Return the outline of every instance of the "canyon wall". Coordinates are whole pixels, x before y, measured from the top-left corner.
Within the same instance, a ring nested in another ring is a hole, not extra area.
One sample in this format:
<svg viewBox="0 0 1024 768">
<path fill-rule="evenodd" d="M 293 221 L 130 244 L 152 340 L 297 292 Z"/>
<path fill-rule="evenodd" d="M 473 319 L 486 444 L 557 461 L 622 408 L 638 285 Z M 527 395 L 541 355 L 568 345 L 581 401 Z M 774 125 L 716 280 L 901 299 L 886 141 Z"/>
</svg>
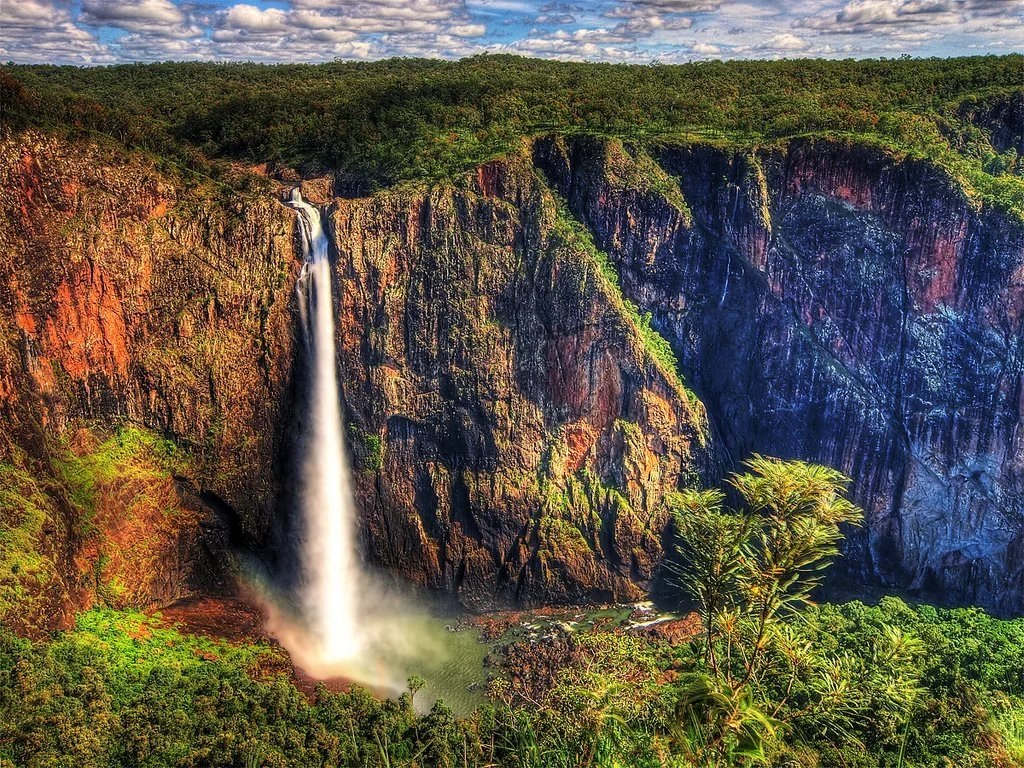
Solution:
<svg viewBox="0 0 1024 768">
<path fill-rule="evenodd" d="M 672 341 L 684 372 L 708 408 L 715 431 L 733 463 L 754 452 L 836 466 L 853 479 L 852 497 L 867 510 L 867 525 L 848 542 L 845 565 L 858 579 L 921 592 L 942 602 L 977 603 L 1013 614 L 1024 610 L 1024 253 L 1024 225 L 1017 216 L 970 202 L 961 187 L 929 163 L 893 157 L 880 149 L 841 143 L 795 141 L 780 149 L 743 153 L 703 147 L 664 147 L 655 154 L 659 166 L 676 178 L 691 214 L 687 221 L 670 214 L 663 200 L 639 197 L 624 181 L 644 164 L 614 143 L 581 140 L 540 142 L 535 151 L 538 162 L 618 266 L 626 295 L 653 315 L 655 326 Z"/>
<path fill-rule="evenodd" d="M 378 563 L 431 587 L 458 592 L 465 603 L 481 605 L 517 600 L 533 602 L 636 598 L 654 574 L 666 518 L 660 499 L 681 484 L 711 480 L 712 457 L 703 405 L 689 394 L 674 367 L 663 362 L 640 318 L 626 306 L 585 231 L 562 211 L 524 156 L 486 165 L 457 185 L 395 192 L 366 200 L 339 200 L 329 208 L 341 291 L 341 370 L 357 469 L 356 478 L 370 553 Z"/>
<path fill-rule="evenodd" d="M 698 146 L 665 146 L 642 152 L 611 140 L 545 139 L 450 182 L 401 186 L 365 199 L 333 199 L 328 184 L 307 184 L 304 195 L 321 203 L 334 247 L 340 375 L 365 549 L 370 560 L 425 587 L 457 593 L 466 605 L 638 598 L 656 570 L 665 526 L 661 497 L 673 488 L 714 483 L 752 452 L 819 461 L 846 471 L 869 522 L 848 541 L 844 580 L 926 592 L 1007 612 L 1024 611 L 1024 225 L 1013 215 L 978 205 L 934 166 L 855 144 L 797 142 L 749 153 Z M 234 193 L 121 150 L 27 134 L 7 140 L 0 155 L 0 239 L 6 256 L 0 275 L 0 417 L 0 464 L 41 482 L 50 520 L 29 536 L 55 562 L 59 551 L 97 549 L 73 524 L 81 512 L 62 466 L 93 463 L 114 429 L 136 428 L 168 440 L 183 453 L 169 464 L 150 439 L 136 460 L 170 478 L 176 532 L 152 554 L 195 590 L 223 582 L 222 553 L 244 547 L 273 560 L 276 530 L 293 514 L 290 498 L 295 277 L 300 266 L 292 213 L 268 192 Z M 129 597 L 138 605 L 172 599 L 168 585 L 150 585 Z M 64 568 L 64 593 L 82 579 Z"/>
<path fill-rule="evenodd" d="M 138 605 L 159 603 L 221 583 L 230 540 L 262 537 L 276 504 L 280 431 L 289 396 L 293 336 L 292 293 L 299 258 L 293 246 L 294 216 L 272 199 L 236 200 L 213 184 L 112 145 L 68 141 L 33 133 L 5 138 L 0 145 L 0 393 L 0 466 L 7 475 L 0 506 L 4 527 L 21 532 L 3 554 L 6 602 L 21 603 L 11 615 L 40 623 L 67 623 L 75 609 L 105 594 L 114 602 Z M 168 437 L 186 460 L 165 461 L 154 453 L 151 435 Z M 161 583 L 150 583 L 146 568 L 166 572 Z M 139 469 L 127 475 L 116 471 L 120 466 Z M 41 599 L 23 604 L 35 592 Z"/>
<path fill-rule="evenodd" d="M 458 184 L 332 203 L 328 225 L 337 247 L 340 370 L 366 549 L 371 560 L 429 588 L 457 592 L 467 605 L 639 598 L 658 561 L 665 518 L 661 496 L 682 483 L 711 480 L 706 414 L 674 369 L 648 348 L 652 332 L 624 304 L 583 229 L 570 223 L 524 157 L 490 166 Z M 33 134 L 9 141 L 2 154 L 4 268 L 0 296 L 5 306 L 0 399 L 5 428 L 0 445 L 5 466 L 43 479 L 51 510 L 28 534 L 53 562 L 65 592 L 84 605 L 104 589 L 71 587 L 82 581 L 105 583 L 125 574 L 93 575 L 108 558 L 97 542 L 124 548 L 126 536 L 81 533 L 81 519 L 115 520 L 120 515 L 75 502 L 64 467 L 103 464 L 91 449 L 118 443 L 117 430 L 131 424 L 168 439 L 188 458 L 173 467 L 179 507 L 192 511 L 199 532 L 174 531 L 152 547 L 185 591 L 222 578 L 215 567 L 238 546 L 286 571 L 296 415 L 292 410 L 295 280 L 300 266 L 293 213 L 270 195 L 227 194 L 213 185 L 106 146 L 72 144 Z M 181 594 L 143 589 L 133 604 L 158 604 Z M 307 197 L 325 203 L 323 185 L 305 184 Z M 24 523 L 22 497 L 11 500 L 10 516 Z M 31 590 L 24 571 L 11 580 Z"/>
</svg>

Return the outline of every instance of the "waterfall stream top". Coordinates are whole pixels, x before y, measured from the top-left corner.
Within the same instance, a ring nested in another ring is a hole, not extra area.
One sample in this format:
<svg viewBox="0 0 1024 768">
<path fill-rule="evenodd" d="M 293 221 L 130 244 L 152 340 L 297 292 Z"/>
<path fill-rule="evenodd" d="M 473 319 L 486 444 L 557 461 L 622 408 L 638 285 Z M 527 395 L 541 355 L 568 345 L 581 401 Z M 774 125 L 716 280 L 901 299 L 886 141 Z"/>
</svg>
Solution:
<svg viewBox="0 0 1024 768">
<path fill-rule="evenodd" d="M 296 187 L 292 191 L 288 205 L 299 211 L 299 219 L 302 230 L 304 255 L 307 262 L 315 263 L 329 258 L 329 244 L 323 229 L 320 211 L 302 198 L 300 189 Z"/>
</svg>

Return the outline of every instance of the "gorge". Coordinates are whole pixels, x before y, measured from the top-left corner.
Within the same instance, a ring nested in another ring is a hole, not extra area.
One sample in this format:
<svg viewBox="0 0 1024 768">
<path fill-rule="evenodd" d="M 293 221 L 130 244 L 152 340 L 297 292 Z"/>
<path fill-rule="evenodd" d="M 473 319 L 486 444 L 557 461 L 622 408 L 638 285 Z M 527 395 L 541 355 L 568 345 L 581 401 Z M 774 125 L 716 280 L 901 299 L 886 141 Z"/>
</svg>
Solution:
<svg viewBox="0 0 1024 768">
<path fill-rule="evenodd" d="M 663 493 L 681 484 L 714 482 L 752 451 L 824 461 L 849 473 L 870 521 L 845 558 L 856 578 L 1017 613 L 1021 608 L 1021 278 L 1024 229 L 1013 216 L 971 203 L 940 171 L 872 149 L 832 142 L 794 142 L 782 151 L 748 154 L 666 147 L 653 156 L 612 141 L 543 139 L 526 151 L 482 166 L 455 184 L 332 201 L 322 185 L 301 185 L 328 207 L 339 276 L 348 286 L 337 312 L 337 336 L 362 538 L 372 560 L 428 587 L 456 592 L 466 604 L 635 598 L 656 573 Z M 19 262 L 4 284 L 11 340 L 3 371 L 7 446 L 39 462 L 45 438 L 96 420 L 128 419 L 169 436 L 190 453 L 191 472 L 174 481 L 179 499 L 206 519 L 179 569 L 211 579 L 203 548 L 223 548 L 228 530 L 257 546 L 273 519 L 294 398 L 291 380 L 299 236 L 283 205 L 263 198 L 233 211 L 182 188 L 139 158 L 105 160 L 102 149 L 27 134 L 4 147 L 5 239 Z"/>
<path fill-rule="evenodd" d="M 1024 763 L 1024 99 L 1021 55 L 923 60 L 704 62 L 680 66 L 576 64 L 486 55 L 453 62 L 410 59 L 281 66 L 176 63 L 88 68 L 7 65 L 0 72 L 0 765 L 138 768 L 340 766 L 355 768 L 746 768 L 1015 767 Z"/>
</svg>

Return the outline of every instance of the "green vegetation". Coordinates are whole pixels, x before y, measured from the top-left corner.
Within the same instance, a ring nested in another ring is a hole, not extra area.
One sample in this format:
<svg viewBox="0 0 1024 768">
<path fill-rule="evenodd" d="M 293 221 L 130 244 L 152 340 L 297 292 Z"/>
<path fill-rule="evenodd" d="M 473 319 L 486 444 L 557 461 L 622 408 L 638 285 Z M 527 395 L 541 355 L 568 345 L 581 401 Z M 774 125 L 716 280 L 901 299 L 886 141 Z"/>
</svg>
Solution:
<svg viewBox="0 0 1024 768">
<path fill-rule="evenodd" d="M 152 599 L 154 586 L 163 576 L 163 571 L 178 560 L 179 531 L 195 524 L 195 512 L 183 507 L 173 480 L 173 475 L 186 473 L 188 459 L 174 443 L 136 426 L 124 425 L 108 436 L 97 436 L 92 430 L 78 430 L 74 447 L 64 444 L 53 454 L 52 463 L 74 511 L 75 537 L 94 554 L 86 558 L 92 562 L 92 589 L 101 603 L 115 607 L 144 606 Z"/>
<path fill-rule="evenodd" d="M 692 212 L 680 190 L 679 180 L 667 174 L 647 153 L 643 148 L 632 143 L 624 144 L 619 140 L 611 140 L 606 146 L 604 162 L 609 183 L 622 193 L 644 194 L 652 193 L 662 198 L 678 211 L 687 227 L 692 225 Z"/>
<path fill-rule="evenodd" d="M 310 700 L 290 683 L 281 651 L 272 646 L 230 644 L 182 634 L 147 617 L 103 610 L 80 615 L 76 629 L 35 644 L 0 630 L 0 764 L 35 766 L 304 766 L 313 765 L 417 767 L 679 766 L 710 765 L 693 761 L 692 725 L 680 715 L 681 707 L 694 705 L 692 678 L 703 667 L 700 638 L 675 643 L 600 629 L 510 648 L 508 673 L 490 685 L 491 701 L 467 717 L 457 718 L 441 703 L 424 715 L 414 712 L 411 695 L 382 701 L 361 690 L 334 694 L 321 686 Z M 813 653 L 844 660 L 835 667 L 834 694 L 847 702 L 838 713 L 801 714 L 799 727 L 776 729 L 774 742 L 760 746 L 765 760 L 733 754 L 731 765 L 848 767 L 1020 766 L 1021 714 L 1024 710 L 1024 621 L 998 621 L 977 610 L 938 610 L 887 598 L 874 608 L 860 603 L 808 608 L 786 632 L 813 644 Z M 815 677 L 796 676 L 783 717 L 795 714 L 820 693 Z M 847 712 L 851 696 L 872 703 L 844 729 L 835 731 L 835 719 Z M 927 645 L 928 653 L 892 653 L 895 635 Z M 781 667 L 764 678 L 765 686 L 788 685 L 792 677 Z M 900 699 L 908 686 L 916 691 L 910 699 Z"/>
<path fill-rule="evenodd" d="M 180 508 L 171 480 L 172 473 L 181 472 L 187 460 L 173 443 L 135 427 L 125 426 L 100 440 L 87 428 L 77 431 L 73 446 L 66 440 L 54 440 L 49 447 L 48 466 L 38 466 L 16 452 L 11 463 L 0 463 L 0 619 L 20 628 L 39 629 L 53 620 L 45 612 L 52 609 L 72 569 L 67 553 L 69 536 L 95 553 L 81 558 L 77 568 L 91 561 L 93 585 L 100 597 L 117 606 L 138 603 L 143 597 L 125 583 L 137 575 L 144 582 L 146 568 L 156 568 L 155 559 L 161 546 L 161 534 L 192 518 Z"/>
<path fill-rule="evenodd" d="M 577 566 L 592 563 L 595 557 L 596 542 L 600 535 L 603 520 L 610 520 L 619 525 L 624 519 L 633 517 L 633 512 L 628 501 L 618 489 L 606 485 L 588 469 L 584 468 L 555 481 L 546 473 L 542 478 L 541 487 L 545 497 L 534 529 L 537 540 L 537 556 L 543 565 L 559 562 Z M 566 449 L 563 441 L 549 446 L 548 461 L 554 458 L 560 463 L 559 471 L 564 470 L 565 455 L 557 456 L 559 449 Z"/>
<path fill-rule="evenodd" d="M 1001 122 L 999 105 L 1020 98 L 1023 56 L 1015 55 L 948 59 L 851 61 L 705 62 L 676 66 L 578 64 L 485 55 L 454 62 L 420 60 L 269 66 L 250 64 L 171 63 L 82 69 L 68 66 L 6 66 L 0 73 L 0 101 L 7 124 L 104 134 L 130 146 L 145 149 L 198 171 L 230 181 L 232 170 L 223 160 L 272 163 L 337 174 L 341 188 L 357 195 L 404 180 L 445 178 L 488 159 L 517 150 L 523 137 L 554 133 L 582 133 L 621 138 L 636 146 L 700 141 L 750 148 L 797 136 L 826 136 L 865 141 L 940 164 L 973 195 L 1023 211 L 1024 189 L 1017 150 L 994 137 L 1021 129 Z"/>
<path fill-rule="evenodd" d="M 538 548 L 538 555 L 543 561 L 551 557 L 570 561 L 574 560 L 586 562 L 593 558 L 593 550 L 581 531 L 570 521 L 554 517 L 542 516 L 537 524 Z"/>
<path fill-rule="evenodd" d="M 57 518 L 52 499 L 29 472 L 12 464 L 0 463 L 0 621 L 20 618 L 30 625 L 46 617 L 37 616 L 39 596 L 59 578 L 52 558 L 47 556 L 44 532 L 47 521 Z"/>
<path fill-rule="evenodd" d="M 99 603 L 117 607 L 142 606 L 152 601 L 153 591 L 179 559 L 179 532 L 196 524 L 195 512 L 182 506 L 173 476 L 187 473 L 189 458 L 172 442 L 143 429 L 128 424 L 108 433 L 86 428 L 69 431 L 72 437 L 53 438 L 48 445 L 46 462 L 32 462 L 15 452 L 12 463 L 0 463 L 0 621 L 22 630 L 37 632 L 53 623 L 51 612 L 59 608 L 62 593 L 73 589 L 86 604 Z"/>
<path fill-rule="evenodd" d="M 180 507 L 173 476 L 186 471 L 189 458 L 148 431 L 128 427 L 100 435 L 86 429 L 50 448 L 42 468 L 14 454 L 0 468 L 0 622 L 0 701 L 0 766 L 299 766 L 539 768 L 773 766 L 780 768 L 1007 768 L 1024 764 L 1024 621 L 998 621 L 977 610 L 940 610 L 887 597 L 878 604 L 815 605 L 810 598 L 858 511 L 844 497 L 847 479 L 829 469 L 756 457 L 728 489 L 684 492 L 666 500 L 677 541 L 667 560 L 685 617 L 654 628 L 612 629 L 598 620 L 572 631 L 549 625 L 542 639 L 509 642 L 483 704 L 462 718 L 441 702 L 425 713 L 415 710 L 430 693 L 432 670 L 409 679 L 409 693 L 390 701 L 361 690 L 300 692 L 283 653 L 272 644 L 235 644 L 188 635 L 151 617 L 104 608 L 79 614 L 75 628 L 42 638 L 62 586 L 89 602 L 124 607 L 143 604 L 177 558 L 178 531 L 197 522 Z M 453 62 L 408 60 L 277 66 L 182 63 L 94 68 L 11 65 L 0 69 L 1 131 L 30 129 L 103 139 L 113 151 L 143 150 L 162 167 L 183 168 L 217 182 L 218 195 L 267 191 L 244 163 L 333 175 L 344 194 L 365 194 L 394 184 L 449 179 L 488 159 L 524 150 L 524 140 L 547 135 L 605 136 L 607 181 L 629 194 L 656 194 L 692 220 L 677 183 L 652 160 L 661 146 L 704 142 L 748 153 L 797 139 L 853 142 L 936 164 L 972 198 L 1024 215 L 1024 168 L 1019 106 L 1024 56 L 940 60 L 712 62 L 680 66 L 582 65 L 490 55 Z M 630 525 L 637 536 L 661 535 L 634 518 L 622 494 L 586 471 L 564 476 L 569 447 L 561 433 L 547 447 L 537 480 L 546 501 L 530 534 L 546 564 L 586 567 L 605 520 Z M 672 348 L 622 291 L 615 266 L 563 202 L 555 200 L 552 233 L 584 280 L 606 293 L 631 341 L 689 398 Z M 380 472 L 386 453 L 381 437 L 351 425 L 352 448 L 363 470 Z M 221 443 L 226 423 L 219 412 L 210 417 L 206 451 Z M 636 426 L 621 420 L 614 427 L 625 442 L 636 439 Z M 627 574 L 631 552 L 608 553 Z M 83 583 L 60 585 L 77 568 Z M 757 185 L 768 183 L 754 154 Z M 82 561 L 62 572 L 70 553 Z"/>
<path fill-rule="evenodd" d="M 159 481 L 174 473 L 183 473 L 185 459 L 181 451 L 172 441 L 161 438 L 146 430 L 130 425 L 119 428 L 103 441 L 96 441 L 90 433 L 80 432 L 83 444 L 76 451 L 64 443 L 54 455 L 53 462 L 56 473 L 68 490 L 72 502 L 88 520 L 96 511 L 98 488 L 105 485 L 129 485 L 133 493 L 133 501 L 137 503 L 147 502 L 162 505 L 167 499 L 150 498 L 146 495 L 161 490 Z"/>
<path fill-rule="evenodd" d="M 754 457 L 747 465 L 751 472 L 733 477 L 732 484 L 744 504 L 737 510 L 724 509 L 725 493 L 717 490 L 679 494 L 671 502 L 681 540 L 680 561 L 674 568 L 680 588 L 693 598 L 702 626 L 700 649 L 702 667 L 691 674 L 679 709 L 692 759 L 701 766 L 730 766 L 742 760 L 767 763 L 770 746 L 780 741 L 784 729 L 798 729 L 809 722 L 837 733 L 847 733 L 859 719 L 874 711 L 898 723 L 917 689 L 905 669 L 921 645 L 894 630 L 879 647 L 872 648 L 871 658 L 889 661 L 863 669 L 864 658 L 823 655 L 786 621 L 807 605 L 825 564 L 839 553 L 840 525 L 858 522 L 862 513 L 842 496 L 847 481 L 839 473 L 824 467 Z M 876 701 L 870 692 L 886 684 L 895 695 L 889 700 Z M 796 687 L 803 695 L 796 706 L 792 705 Z"/>
<path fill-rule="evenodd" d="M 379 472 L 383 466 L 384 456 L 384 442 L 380 436 L 366 431 L 355 424 L 349 423 L 348 430 L 355 449 L 357 453 L 357 458 L 362 468 L 371 472 Z"/>
<path fill-rule="evenodd" d="M 878 604 L 813 605 L 807 597 L 841 538 L 840 526 L 860 515 L 843 497 L 846 479 L 823 467 L 755 458 L 746 473 L 733 478 L 737 509 L 728 509 L 720 491 L 691 492 L 671 499 L 680 534 L 673 570 L 698 613 L 666 624 L 669 632 L 627 631 L 596 619 L 563 631 L 552 621 L 539 641 L 517 639 L 506 646 L 486 703 L 458 718 L 442 702 L 419 714 L 412 704 L 429 680 L 411 676 L 408 692 L 395 700 L 379 699 L 357 688 L 339 694 L 320 686 L 307 697 L 291 683 L 287 660 L 276 645 L 231 643 L 187 635 L 141 614 L 96 610 L 80 615 L 74 629 L 34 643 L 0 629 L 0 763 L 21 766 L 349 766 L 363 768 L 502 768 L 775 766 L 779 768 L 926 768 L 953 766 L 1010 768 L 1021 765 L 1024 730 L 1024 620 L 998 621 L 975 609 L 941 610 L 886 597 Z"/>
</svg>

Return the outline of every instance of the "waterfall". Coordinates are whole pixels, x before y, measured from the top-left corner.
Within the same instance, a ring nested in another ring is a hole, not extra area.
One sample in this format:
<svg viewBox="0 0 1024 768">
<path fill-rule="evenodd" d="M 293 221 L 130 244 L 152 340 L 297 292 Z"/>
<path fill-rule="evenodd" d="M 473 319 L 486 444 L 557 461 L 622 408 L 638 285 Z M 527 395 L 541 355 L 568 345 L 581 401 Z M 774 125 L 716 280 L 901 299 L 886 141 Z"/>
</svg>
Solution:
<svg viewBox="0 0 1024 768">
<path fill-rule="evenodd" d="M 343 436 L 328 240 L 317 208 L 304 201 L 298 188 L 293 191 L 289 205 L 297 211 L 304 262 L 297 285 L 301 340 L 300 356 L 306 367 L 299 411 L 298 494 L 302 517 L 298 599 L 295 605 L 286 605 L 287 595 L 270 587 L 261 600 L 267 612 L 267 629 L 287 650 L 296 668 L 317 679 L 340 679 L 360 683 L 382 694 L 397 695 L 405 690 L 409 674 L 426 675 L 431 681 L 416 698 L 416 706 L 429 708 L 440 695 L 453 702 L 467 695 L 464 659 L 454 653 L 446 623 L 430 615 L 410 594 L 394 590 L 364 567 L 356 548 L 356 518 Z"/>
<path fill-rule="evenodd" d="M 361 651 L 358 619 L 359 575 L 355 538 L 355 514 L 345 450 L 336 366 L 335 333 L 328 243 L 317 208 L 304 201 L 298 188 L 293 191 L 290 205 L 298 211 L 304 260 L 297 287 L 301 326 L 309 372 L 300 469 L 301 492 L 300 497 L 303 519 L 301 606 L 322 662 L 330 663 L 353 658 Z"/>
</svg>

